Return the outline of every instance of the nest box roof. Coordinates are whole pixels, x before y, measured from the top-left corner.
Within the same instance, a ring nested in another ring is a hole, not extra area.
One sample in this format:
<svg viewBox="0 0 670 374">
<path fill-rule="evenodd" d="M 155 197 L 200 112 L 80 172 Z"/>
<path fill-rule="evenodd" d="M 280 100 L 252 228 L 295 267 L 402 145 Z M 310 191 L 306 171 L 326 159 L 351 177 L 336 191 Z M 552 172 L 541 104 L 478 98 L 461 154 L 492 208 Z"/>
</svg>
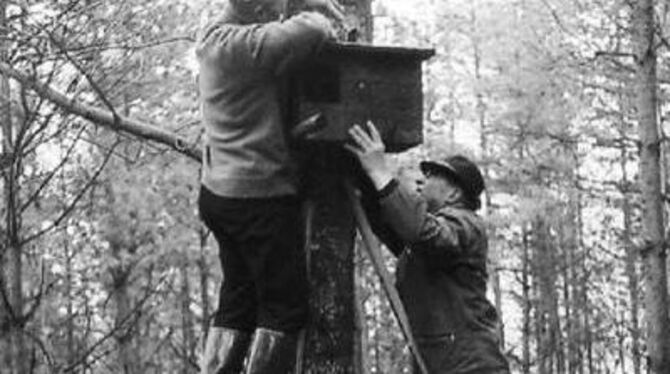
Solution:
<svg viewBox="0 0 670 374">
<path fill-rule="evenodd" d="M 336 56 L 342 57 L 355 56 L 374 58 L 423 61 L 428 59 L 435 55 L 435 49 L 419 48 L 412 48 L 388 46 L 383 46 L 346 42 L 331 42 L 326 44 L 320 54 L 325 57 Z"/>
</svg>

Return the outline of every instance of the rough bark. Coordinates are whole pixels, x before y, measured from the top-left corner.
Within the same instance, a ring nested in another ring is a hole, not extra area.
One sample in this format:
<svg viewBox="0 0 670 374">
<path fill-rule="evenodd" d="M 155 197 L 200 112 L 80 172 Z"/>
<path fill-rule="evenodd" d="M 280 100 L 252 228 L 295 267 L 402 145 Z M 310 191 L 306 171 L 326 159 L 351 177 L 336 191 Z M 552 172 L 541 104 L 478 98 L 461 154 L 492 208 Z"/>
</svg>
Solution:
<svg viewBox="0 0 670 374">
<path fill-rule="evenodd" d="M 342 150 L 320 147 L 311 149 L 305 169 L 309 171 L 306 184 L 306 190 L 308 197 L 307 210 L 307 254 L 311 289 L 310 308 L 311 319 L 307 327 L 303 361 L 301 367 L 302 373 L 356 373 L 356 368 L 364 367 L 355 361 L 356 355 L 356 342 L 362 332 L 356 330 L 355 292 L 354 239 L 355 229 L 352 209 L 349 203 L 344 183 L 348 167 Z M 371 16 L 369 0 L 350 0 L 342 3 L 347 11 L 347 20 L 344 32 L 339 35 L 345 38 L 351 29 L 356 28 L 359 39 L 371 36 L 371 26 L 367 29 Z M 295 10 L 300 1 L 291 1 L 290 8 Z"/>
<path fill-rule="evenodd" d="M 310 311 L 312 318 L 307 329 L 303 373 L 354 373 L 355 341 L 355 332 L 354 287 L 354 222 L 352 209 L 347 202 L 347 196 L 344 184 L 344 170 L 341 156 L 332 150 L 319 149 L 312 159 L 318 164 L 310 167 L 311 173 L 309 187 L 308 219 L 308 262 L 311 288 Z"/>
<path fill-rule="evenodd" d="M 658 114 L 657 79 L 655 35 L 654 0 L 641 0 L 634 3 L 632 22 L 633 45 L 637 63 L 635 88 L 640 142 L 640 165 L 639 182 L 642 199 L 642 229 L 643 245 L 642 249 L 645 301 L 645 317 L 647 329 L 647 346 L 651 373 L 670 373 L 670 327 L 668 319 L 668 295 L 666 251 L 667 246 L 664 240 L 664 226 L 663 205 L 661 191 L 660 146 Z"/>
</svg>

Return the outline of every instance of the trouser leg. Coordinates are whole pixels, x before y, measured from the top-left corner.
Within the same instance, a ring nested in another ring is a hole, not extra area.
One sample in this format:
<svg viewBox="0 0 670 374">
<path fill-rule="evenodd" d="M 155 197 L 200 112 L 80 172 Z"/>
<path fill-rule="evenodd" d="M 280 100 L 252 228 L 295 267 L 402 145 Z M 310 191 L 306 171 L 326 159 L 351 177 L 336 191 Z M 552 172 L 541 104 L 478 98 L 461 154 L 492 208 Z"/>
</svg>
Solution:
<svg viewBox="0 0 670 374">
<path fill-rule="evenodd" d="M 229 200 L 218 197 L 203 188 L 199 201 L 200 214 L 205 224 L 211 231 L 219 245 L 219 256 L 224 278 L 220 288 L 218 308 L 213 316 L 213 322 L 208 335 L 200 365 L 202 374 L 238 374 L 242 372 L 246 355 L 255 326 L 256 316 L 256 292 L 252 275 L 243 257 L 240 253 L 241 247 L 235 236 L 236 227 L 240 225 L 236 220 L 236 211 L 239 207 L 235 204 L 231 204 Z"/>
<path fill-rule="evenodd" d="M 274 373 L 281 373 L 277 369 L 286 367 L 288 373 L 294 365 L 297 334 L 306 322 L 308 289 L 302 235 L 301 209 L 299 200 L 293 197 L 245 200 L 239 199 L 213 198 L 205 189 L 200 206 L 203 219 L 219 241 L 221 260 L 225 278 L 221 291 L 219 307 L 214 322 L 215 326 L 224 327 L 245 331 L 257 327 L 249 353 L 249 369 L 251 373 L 262 373 L 264 369 Z"/>
<path fill-rule="evenodd" d="M 213 319 L 213 326 L 226 328 L 252 333 L 256 326 L 257 310 L 257 292 L 253 274 L 246 258 L 245 242 L 239 238 L 247 225 L 246 204 L 238 199 L 223 198 L 215 195 L 203 187 L 201 191 L 199 202 L 200 216 L 215 238 L 219 247 L 219 257 L 223 275 L 223 280 L 219 292 L 218 306 Z"/>
<path fill-rule="evenodd" d="M 257 326 L 268 330 L 285 332 L 292 334 L 303 328 L 307 320 L 308 300 L 308 282 L 306 272 L 305 254 L 303 248 L 303 229 L 300 203 L 296 198 L 279 200 L 267 207 L 268 215 L 265 222 L 274 229 L 269 232 L 264 244 L 258 243 L 259 254 L 252 269 L 256 282 L 257 301 L 258 305 Z"/>
<path fill-rule="evenodd" d="M 250 262 L 256 283 L 258 311 L 257 326 L 250 348 L 246 374 L 263 374 L 267 373 L 280 374 L 291 373 L 295 365 L 298 336 L 307 319 L 308 288 L 304 253 L 302 247 L 303 238 L 300 203 L 294 199 L 281 199 L 266 205 L 265 210 L 267 214 L 262 221 L 262 226 L 250 227 L 251 231 L 260 232 L 263 227 L 273 227 L 262 238 L 256 236 L 255 255 Z"/>
</svg>

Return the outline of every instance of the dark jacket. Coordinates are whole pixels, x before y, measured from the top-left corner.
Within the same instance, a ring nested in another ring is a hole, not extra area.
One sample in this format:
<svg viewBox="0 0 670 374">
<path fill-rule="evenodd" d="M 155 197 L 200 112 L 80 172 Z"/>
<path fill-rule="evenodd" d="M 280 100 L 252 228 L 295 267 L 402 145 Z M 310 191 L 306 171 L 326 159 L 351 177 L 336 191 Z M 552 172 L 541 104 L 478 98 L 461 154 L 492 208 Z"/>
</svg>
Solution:
<svg viewBox="0 0 670 374">
<path fill-rule="evenodd" d="M 200 66 L 199 82 L 205 135 L 205 148 L 202 177 L 202 184 L 218 196 L 238 198 L 260 198 L 295 194 L 296 190 L 295 168 L 289 154 L 282 103 L 286 95 L 283 91 L 288 70 L 298 67 L 316 52 L 322 44 L 333 33 L 329 20 L 322 15 L 312 12 L 303 12 L 282 22 L 273 22 L 262 24 L 236 24 L 236 19 L 225 16 L 202 29 L 198 38 L 196 53 Z"/>
<path fill-rule="evenodd" d="M 507 373 L 508 365 L 499 347 L 499 341 L 496 330 L 498 319 L 496 310 L 486 297 L 486 266 L 488 246 L 484 222 L 476 213 L 461 206 L 446 206 L 434 213 L 428 212 L 426 201 L 407 187 L 394 181 L 379 194 L 378 205 L 372 209 L 372 214 L 378 216 L 378 221 L 373 224 L 375 230 L 388 247 L 399 257 L 397 272 L 397 287 L 409 318 L 411 326 L 432 374 L 473 373 Z"/>
</svg>

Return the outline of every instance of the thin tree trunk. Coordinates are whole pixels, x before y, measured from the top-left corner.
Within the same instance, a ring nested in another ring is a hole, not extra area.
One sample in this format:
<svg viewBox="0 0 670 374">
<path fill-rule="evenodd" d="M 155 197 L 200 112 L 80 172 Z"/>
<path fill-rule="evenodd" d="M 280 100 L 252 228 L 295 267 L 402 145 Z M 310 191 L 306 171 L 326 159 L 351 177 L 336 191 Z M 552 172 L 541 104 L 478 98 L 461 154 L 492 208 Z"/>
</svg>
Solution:
<svg viewBox="0 0 670 374">
<path fill-rule="evenodd" d="M 110 249 L 114 265 L 110 266 L 109 270 L 111 278 L 110 293 L 115 306 L 114 323 L 117 353 L 117 360 L 116 365 L 120 374 L 140 374 L 138 370 L 140 363 L 139 355 L 135 348 L 135 328 L 132 313 L 132 302 L 130 278 L 131 269 L 128 258 L 134 250 L 130 248 L 125 236 L 131 234 L 114 232 L 106 238 Z M 102 183 L 105 187 L 109 206 L 120 203 L 116 199 L 114 191 L 108 179 Z M 122 225 L 121 218 L 116 215 L 112 215 L 107 225 L 114 227 Z"/>
<path fill-rule="evenodd" d="M 482 159 L 488 161 L 487 116 L 487 106 L 483 94 L 479 88 L 482 84 L 481 66 L 482 62 L 478 22 L 477 11 L 477 0 L 470 1 L 470 28 L 475 77 L 477 90 L 476 95 L 476 108 L 479 126 L 480 138 L 480 150 Z M 500 243 L 493 238 L 489 252 L 489 265 L 493 270 L 491 273 L 491 282 L 494 295 L 494 303 L 499 316 L 498 331 L 498 335 L 500 339 L 500 345 L 504 348 L 505 341 L 502 309 L 502 293 L 500 275 L 498 269 L 500 262 Z M 485 190 L 483 198 L 484 202 L 484 214 L 488 214 L 488 210 L 491 205 L 491 197 L 487 189 Z M 485 164 L 482 170 L 486 180 L 490 179 L 489 168 Z M 495 233 L 492 231 L 488 237 L 495 238 Z"/>
<path fill-rule="evenodd" d="M 663 205 L 661 193 L 660 142 L 658 117 L 657 112 L 658 108 L 655 35 L 654 0 L 641 0 L 634 3 L 633 25 L 633 44 L 638 63 L 635 88 L 640 139 L 640 165 L 639 182 L 643 200 L 642 213 L 642 229 L 643 243 L 642 254 L 644 267 L 645 305 L 645 317 L 647 329 L 647 347 L 649 358 L 649 368 L 652 374 L 670 373 L 670 327 L 668 313 L 667 255 L 664 240 L 664 226 Z"/>
<path fill-rule="evenodd" d="M 181 279 L 180 302 L 182 322 L 183 349 L 182 366 L 182 374 L 188 374 L 191 367 L 191 361 L 195 356 L 195 340 L 193 328 L 194 327 L 193 316 L 191 309 L 191 299 L 190 295 L 191 291 L 190 281 L 188 269 L 189 261 L 187 253 L 182 253 L 180 267 Z"/>
<path fill-rule="evenodd" d="M 364 306 L 365 298 L 365 281 L 366 267 L 372 266 L 365 260 L 361 245 L 360 240 L 356 240 L 355 257 L 356 257 L 355 264 L 356 271 L 355 290 L 355 327 L 356 331 L 355 340 L 355 356 L 354 361 L 356 365 L 355 370 L 356 373 L 365 374 L 369 372 L 368 368 L 367 355 L 368 348 L 366 319 Z"/>
<path fill-rule="evenodd" d="M 530 249 L 528 237 L 528 233 L 525 227 L 522 227 L 522 247 L 523 251 L 522 264 L 522 301 L 523 305 L 522 312 L 523 317 L 522 338 L 522 374 L 530 374 L 531 362 L 531 340 L 532 336 L 531 325 L 532 309 L 530 275 Z"/>
<path fill-rule="evenodd" d="M 538 371 L 541 374 L 548 374 L 552 372 L 555 365 L 556 351 L 556 340 L 554 315 L 555 297 L 555 267 L 553 262 L 552 249 L 550 244 L 549 229 L 548 225 L 543 218 L 538 216 L 533 223 L 533 230 L 535 237 L 534 245 L 535 249 L 534 263 L 534 276 L 537 280 L 537 287 L 539 306 L 536 311 L 536 321 L 538 341 L 537 349 L 539 366 Z"/>
<path fill-rule="evenodd" d="M 2 254 L 5 273 L 3 292 L 7 295 L 10 306 L 9 347 L 8 351 L 11 357 L 11 368 L 18 374 L 27 374 L 29 370 L 27 348 L 24 334 L 25 322 L 22 321 L 24 308 L 23 281 L 23 267 L 22 250 L 19 238 L 19 214 L 18 199 L 19 188 L 18 184 L 19 168 L 19 162 L 15 159 L 5 170 L 4 186 L 5 216 L 4 241 Z M 0 103 L 2 119 L 2 130 L 3 146 L 2 153 L 12 155 L 16 153 L 14 140 L 10 85 L 4 73 L 0 79 Z M 0 7 L 0 30 L 6 30 L 6 2 L 1 2 Z M 7 59 L 7 53 L 4 43 L 0 45 L 0 63 L 5 63 Z"/>
<path fill-rule="evenodd" d="M 622 145 L 621 150 L 620 163 L 622 175 L 622 190 L 623 200 L 622 204 L 623 222 L 624 226 L 623 231 L 623 241 L 626 253 L 625 260 L 625 272 L 628 279 L 629 313 L 629 327 L 631 342 L 631 350 L 634 374 L 641 374 L 641 355 L 640 338 L 641 334 L 639 320 L 639 277 L 637 269 L 638 257 L 638 252 L 632 242 L 632 212 L 628 190 L 629 184 L 627 169 L 628 152 L 625 145 Z"/>
<path fill-rule="evenodd" d="M 116 338 L 118 349 L 118 364 L 123 374 L 140 374 L 138 370 L 139 364 L 139 356 L 136 351 L 134 345 L 135 336 L 132 327 L 131 329 L 132 311 L 129 278 L 129 272 L 121 258 L 121 252 L 123 249 L 119 247 L 117 243 L 110 243 L 113 253 L 115 259 L 118 264 L 112 268 L 113 298 L 116 307 L 115 322 L 114 328 L 118 329 Z"/>
<path fill-rule="evenodd" d="M 568 260 L 566 266 L 566 284 L 569 284 L 569 291 L 566 297 L 566 307 L 570 312 L 566 317 L 569 324 L 568 329 L 568 372 L 571 374 L 579 374 L 583 373 L 583 351 L 582 316 L 584 309 L 580 302 L 580 295 L 584 286 L 581 282 L 580 270 L 579 253 L 580 244 L 579 239 L 580 227 L 579 213 L 580 205 L 580 192 L 575 189 L 569 199 L 566 246 L 568 254 Z"/>
<path fill-rule="evenodd" d="M 563 357 L 559 362 L 558 373 L 565 373 L 567 369 L 570 374 L 574 346 L 573 325 L 574 313 L 571 289 L 576 286 L 571 273 L 571 269 L 575 250 L 571 244 L 571 240 L 575 237 L 570 234 L 574 229 L 574 222 L 571 215 L 571 199 L 569 199 L 567 211 L 561 228 L 559 228 L 561 237 L 560 246 L 563 250 L 565 254 L 564 256 L 559 256 L 559 265 L 562 270 L 561 274 L 563 278 L 563 295 L 564 301 L 563 305 L 565 318 L 567 347 L 559 347 Z"/>
<path fill-rule="evenodd" d="M 0 298 L 0 321 L 10 321 L 9 305 L 7 303 L 9 300 L 8 279 L 8 264 L 7 260 L 8 256 L 9 241 L 7 235 L 9 216 L 6 215 L 2 218 L 3 224 L 0 228 L 0 265 L 0 291 L 2 298 Z M 9 103 L 9 83 L 6 75 L 3 72 L 0 76 L 0 131 L 2 131 L 2 141 L 0 144 L 0 155 L 4 156 L 11 153 L 12 149 L 12 145 L 8 134 L 11 130 L 11 117 Z M 3 42 L 6 28 L 6 2 L 0 2 L 0 62 L 5 62 L 7 58 L 7 53 L 5 43 Z M 5 336 L 0 342 L 1 358 L 3 366 L 7 368 L 11 368 L 12 362 L 12 355 L 9 338 Z M 5 199 L 10 195 L 8 174 L 2 181 L 3 187 L 3 209 L 7 208 L 8 203 Z"/>
<path fill-rule="evenodd" d="M 68 366 L 75 362 L 76 357 L 75 338 L 74 340 L 75 328 L 74 301 L 73 288 L 73 276 L 74 272 L 73 267 L 73 254 L 71 250 L 69 241 L 67 237 L 64 237 L 63 244 L 65 260 L 65 289 L 67 302 L 66 307 L 67 318 L 66 325 L 67 332 L 66 345 L 66 350 L 67 354 L 66 361 Z"/>
<path fill-rule="evenodd" d="M 583 286 L 580 298 L 583 310 L 583 330 L 584 342 L 586 353 L 588 373 L 595 373 L 594 365 L 593 338 L 590 323 L 589 303 L 590 301 L 588 291 L 588 283 L 590 278 L 590 274 L 587 260 L 589 256 L 589 250 L 585 249 L 585 253 L 582 258 L 581 264 L 582 278 L 582 284 Z M 579 218 L 582 222 L 581 212 L 580 212 Z M 583 227 L 581 223 L 579 227 Z"/>
<path fill-rule="evenodd" d="M 622 370 L 625 370 L 626 366 L 627 349 L 626 348 L 625 339 L 627 334 L 626 330 L 627 328 L 625 308 L 626 308 L 625 304 L 623 303 L 618 303 L 618 307 L 622 309 L 619 316 L 615 317 L 619 321 L 616 323 L 617 329 L 617 334 L 618 342 L 617 340 L 618 358 L 619 364 Z"/>
<path fill-rule="evenodd" d="M 210 276 L 206 250 L 207 244 L 208 231 L 204 225 L 200 225 L 198 230 L 199 242 L 199 257 L 197 263 L 199 271 L 200 297 L 202 308 L 201 333 L 203 337 L 202 344 L 204 345 L 207 340 L 207 336 L 209 324 L 209 320 L 211 309 L 210 304 L 210 299 L 208 291 L 209 287 L 209 280 Z"/>
</svg>

